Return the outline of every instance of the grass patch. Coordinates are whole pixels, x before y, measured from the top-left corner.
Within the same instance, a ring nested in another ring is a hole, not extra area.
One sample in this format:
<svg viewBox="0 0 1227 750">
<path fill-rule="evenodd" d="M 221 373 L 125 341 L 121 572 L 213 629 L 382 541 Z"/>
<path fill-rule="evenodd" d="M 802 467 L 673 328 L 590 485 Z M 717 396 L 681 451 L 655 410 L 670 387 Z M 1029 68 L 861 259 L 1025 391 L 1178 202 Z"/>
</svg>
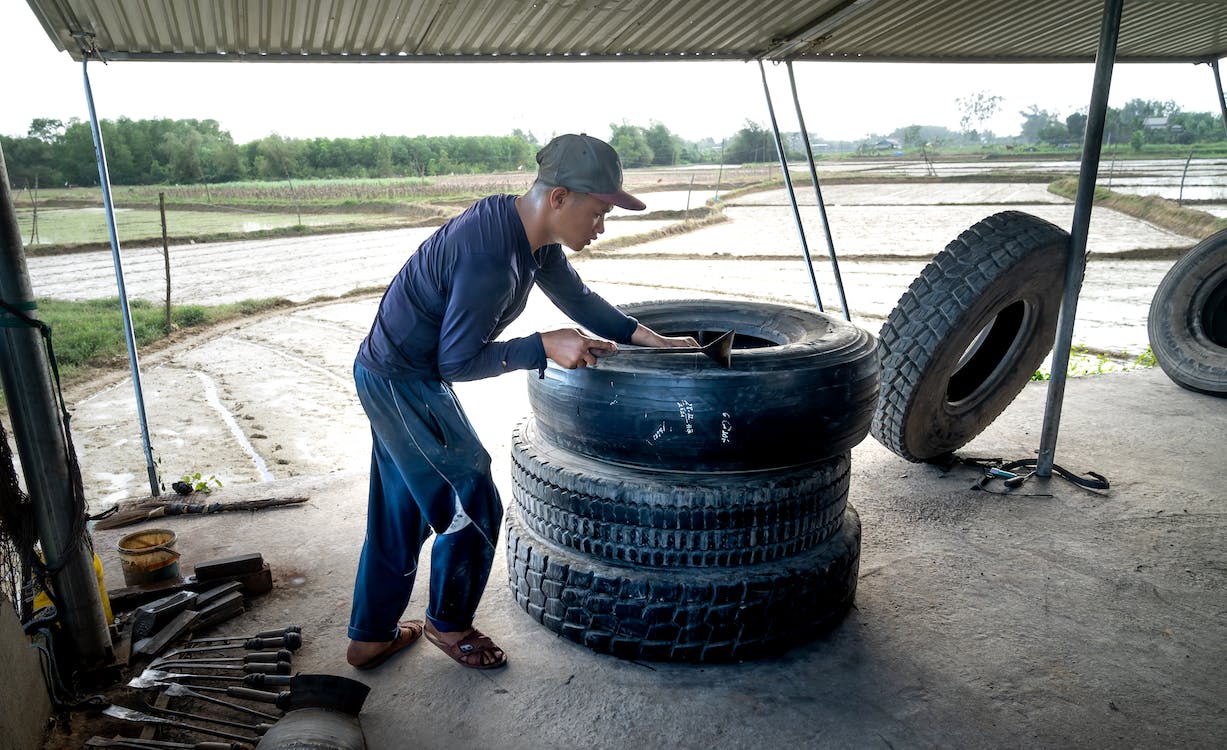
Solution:
<svg viewBox="0 0 1227 750">
<path fill-rule="evenodd" d="M 1167 230 L 1192 238 L 1203 238 L 1227 227 L 1227 219 L 1221 219 L 1203 211 L 1180 206 L 1174 201 L 1156 196 L 1145 196 L 1115 192 L 1103 187 L 1096 187 L 1093 204 L 1121 212 L 1148 222 Z M 1070 177 L 1057 180 L 1049 184 L 1049 192 L 1071 199 L 1076 197 L 1078 179 Z"/>
<path fill-rule="evenodd" d="M 703 218 L 675 223 L 653 231 L 632 234 L 597 242 L 574 254 L 573 257 L 589 257 L 594 255 L 612 252 L 622 248 L 634 246 L 655 240 L 686 233 L 717 224 L 729 221 L 728 217 L 722 213 L 713 213 Z"/>
<path fill-rule="evenodd" d="M 41 298 L 38 302 L 38 317 L 51 327 L 53 348 L 62 378 L 67 381 L 93 368 L 121 366 L 126 360 L 126 346 L 118 296 L 103 300 L 73 301 Z M 201 328 L 274 309 L 293 306 L 293 302 L 280 298 L 268 298 L 215 306 L 191 305 L 172 306 L 170 330 L 165 327 L 165 306 L 134 298 L 129 302 L 135 339 L 138 350 L 152 346 L 178 331 Z"/>
<path fill-rule="evenodd" d="M 1076 345 L 1071 348 L 1067 371 L 1067 378 L 1097 375 L 1114 372 L 1122 372 L 1153 367 L 1157 364 L 1150 346 L 1135 358 L 1124 352 L 1114 356 L 1109 352 L 1091 349 L 1084 345 Z M 1031 381 L 1050 381 L 1052 376 L 1049 370 L 1041 368 L 1031 375 Z"/>
</svg>

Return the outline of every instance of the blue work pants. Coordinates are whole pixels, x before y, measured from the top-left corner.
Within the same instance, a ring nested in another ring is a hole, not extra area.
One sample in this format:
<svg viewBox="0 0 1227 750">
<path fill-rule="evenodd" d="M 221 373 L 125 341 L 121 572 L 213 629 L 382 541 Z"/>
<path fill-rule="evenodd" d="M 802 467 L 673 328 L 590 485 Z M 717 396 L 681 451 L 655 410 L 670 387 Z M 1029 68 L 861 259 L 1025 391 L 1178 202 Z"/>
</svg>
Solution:
<svg viewBox="0 0 1227 750">
<path fill-rule="evenodd" d="M 469 629 L 489 576 L 503 508 L 490 471 L 491 458 L 478 439 L 449 384 L 436 380 L 387 379 L 355 363 L 354 374 L 357 393 L 371 424 L 373 440 L 366 535 L 357 574 L 348 635 L 355 641 L 388 641 L 397 634 L 397 624 L 409 602 L 422 546 L 432 530 L 437 535 L 431 550 L 429 601 L 425 615 L 440 632 Z"/>
</svg>

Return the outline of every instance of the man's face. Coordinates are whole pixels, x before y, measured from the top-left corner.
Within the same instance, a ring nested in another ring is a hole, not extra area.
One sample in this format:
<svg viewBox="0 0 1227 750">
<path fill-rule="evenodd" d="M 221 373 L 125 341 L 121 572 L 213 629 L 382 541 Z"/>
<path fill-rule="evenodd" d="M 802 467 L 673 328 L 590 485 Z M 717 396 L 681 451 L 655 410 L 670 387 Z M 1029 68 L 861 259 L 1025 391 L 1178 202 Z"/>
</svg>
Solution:
<svg viewBox="0 0 1227 750">
<path fill-rule="evenodd" d="M 580 251 L 604 232 L 604 219 L 613 206 L 585 193 L 567 191 L 561 200 L 561 204 L 556 213 L 555 234 L 560 242 L 575 251 Z"/>
</svg>

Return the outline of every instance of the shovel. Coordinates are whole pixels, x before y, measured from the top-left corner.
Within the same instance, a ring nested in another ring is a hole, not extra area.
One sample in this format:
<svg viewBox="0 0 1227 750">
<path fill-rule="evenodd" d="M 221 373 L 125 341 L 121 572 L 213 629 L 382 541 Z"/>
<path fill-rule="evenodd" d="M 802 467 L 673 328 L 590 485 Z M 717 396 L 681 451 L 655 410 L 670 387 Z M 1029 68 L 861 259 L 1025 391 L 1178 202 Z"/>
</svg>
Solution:
<svg viewBox="0 0 1227 750">
<path fill-rule="evenodd" d="M 706 356 L 723 368 L 731 368 L 731 353 L 736 332 L 730 330 L 720 335 L 706 344 L 698 347 L 644 347 L 631 345 L 619 346 L 618 353 L 627 353 L 631 354 L 642 353 L 664 354 L 671 353 L 693 353 L 697 352 Z M 598 356 L 608 356 L 610 355 L 591 350 Z"/>
<path fill-rule="evenodd" d="M 260 740 L 256 737 L 245 736 L 162 718 L 121 706 L 111 705 L 102 712 L 106 716 L 136 723 L 155 724 L 170 726 L 212 736 L 253 745 Z"/>
</svg>

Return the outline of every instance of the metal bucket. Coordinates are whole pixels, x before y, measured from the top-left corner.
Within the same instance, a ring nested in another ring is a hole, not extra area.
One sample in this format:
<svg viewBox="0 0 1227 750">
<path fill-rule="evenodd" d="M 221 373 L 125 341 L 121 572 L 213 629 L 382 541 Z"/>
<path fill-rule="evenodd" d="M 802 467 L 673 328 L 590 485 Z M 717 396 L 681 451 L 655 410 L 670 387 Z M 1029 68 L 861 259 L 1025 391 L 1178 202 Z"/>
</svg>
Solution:
<svg viewBox="0 0 1227 750">
<path fill-rule="evenodd" d="M 181 577 L 178 561 L 180 554 L 174 548 L 176 536 L 173 531 L 162 529 L 150 529 L 126 535 L 119 540 L 117 546 L 125 585 L 136 586 Z"/>
</svg>

